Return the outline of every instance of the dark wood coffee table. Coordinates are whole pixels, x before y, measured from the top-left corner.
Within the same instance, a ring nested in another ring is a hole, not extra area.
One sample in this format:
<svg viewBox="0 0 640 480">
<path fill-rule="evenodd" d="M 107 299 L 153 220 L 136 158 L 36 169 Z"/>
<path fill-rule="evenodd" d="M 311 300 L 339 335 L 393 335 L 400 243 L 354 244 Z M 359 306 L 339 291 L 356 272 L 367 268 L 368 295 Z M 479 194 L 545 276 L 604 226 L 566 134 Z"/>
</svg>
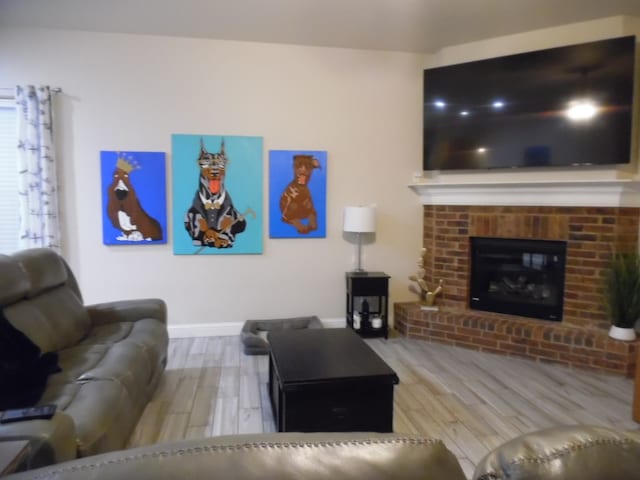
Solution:
<svg viewBox="0 0 640 480">
<path fill-rule="evenodd" d="M 398 375 L 350 328 L 331 329 L 286 330 L 270 332 L 267 337 L 270 347 L 268 387 L 277 430 L 281 432 L 327 432 L 350 431 L 393 432 L 393 386 L 399 382 Z"/>
</svg>

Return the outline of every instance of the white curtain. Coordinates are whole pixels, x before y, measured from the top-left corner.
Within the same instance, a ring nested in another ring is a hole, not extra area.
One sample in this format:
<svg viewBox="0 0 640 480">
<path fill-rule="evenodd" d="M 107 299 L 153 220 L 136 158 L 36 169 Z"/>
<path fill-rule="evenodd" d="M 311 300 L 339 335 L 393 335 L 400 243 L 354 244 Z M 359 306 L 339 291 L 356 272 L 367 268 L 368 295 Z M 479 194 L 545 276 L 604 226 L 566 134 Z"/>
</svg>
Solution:
<svg viewBox="0 0 640 480">
<path fill-rule="evenodd" d="M 51 89 L 46 86 L 25 85 L 16 87 L 16 93 L 18 137 L 18 181 L 20 224 L 19 248 L 48 247 L 60 252 L 60 232 L 58 216 L 57 185 L 55 154 L 53 142 L 53 129 L 51 101 Z"/>
</svg>

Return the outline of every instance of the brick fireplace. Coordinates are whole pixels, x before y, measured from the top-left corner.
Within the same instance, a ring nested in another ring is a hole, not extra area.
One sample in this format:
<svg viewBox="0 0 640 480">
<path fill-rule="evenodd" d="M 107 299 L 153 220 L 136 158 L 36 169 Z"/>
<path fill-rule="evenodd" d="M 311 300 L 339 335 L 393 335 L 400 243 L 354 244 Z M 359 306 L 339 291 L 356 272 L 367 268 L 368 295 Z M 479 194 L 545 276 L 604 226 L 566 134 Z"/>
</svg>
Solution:
<svg viewBox="0 0 640 480">
<path fill-rule="evenodd" d="M 573 206 L 480 205 L 423 204 L 423 244 L 426 249 L 425 264 L 425 278 L 430 285 L 436 285 L 441 278 L 444 283 L 444 295 L 438 298 L 439 311 L 422 311 L 417 303 L 395 303 L 394 308 L 395 329 L 407 337 L 436 341 L 469 348 L 559 363 L 571 366 L 611 372 L 630 376 L 634 373 L 637 342 L 622 342 L 608 338 L 607 331 L 610 324 L 605 311 L 603 297 L 603 278 L 613 251 L 627 251 L 638 248 L 638 230 L 640 226 L 640 208 L 633 206 Z M 567 241 L 564 298 L 562 321 L 555 322 L 469 309 L 470 237 L 554 240 Z"/>
</svg>

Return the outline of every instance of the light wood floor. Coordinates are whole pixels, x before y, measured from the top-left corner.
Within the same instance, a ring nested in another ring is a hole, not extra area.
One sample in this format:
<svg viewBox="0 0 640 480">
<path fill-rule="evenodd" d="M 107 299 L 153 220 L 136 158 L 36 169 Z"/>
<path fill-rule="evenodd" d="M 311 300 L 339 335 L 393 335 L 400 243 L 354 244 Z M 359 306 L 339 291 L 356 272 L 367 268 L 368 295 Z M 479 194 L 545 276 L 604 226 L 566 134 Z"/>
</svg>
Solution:
<svg viewBox="0 0 640 480">
<path fill-rule="evenodd" d="M 369 344 L 400 376 L 400 384 L 395 387 L 394 432 L 428 435 L 441 438 L 458 458 L 469 478 L 475 464 L 493 447 L 522 433 L 556 425 L 577 423 L 609 426 L 617 429 L 638 430 L 640 426 L 630 419 L 634 383 L 629 379 L 514 358 L 403 338 L 366 340 Z M 168 367 L 155 396 L 147 407 L 130 441 L 130 447 L 180 439 L 240 433 L 273 432 L 274 423 L 267 392 L 268 356 L 247 356 L 242 353 L 239 336 L 178 339 L 170 340 Z"/>
</svg>

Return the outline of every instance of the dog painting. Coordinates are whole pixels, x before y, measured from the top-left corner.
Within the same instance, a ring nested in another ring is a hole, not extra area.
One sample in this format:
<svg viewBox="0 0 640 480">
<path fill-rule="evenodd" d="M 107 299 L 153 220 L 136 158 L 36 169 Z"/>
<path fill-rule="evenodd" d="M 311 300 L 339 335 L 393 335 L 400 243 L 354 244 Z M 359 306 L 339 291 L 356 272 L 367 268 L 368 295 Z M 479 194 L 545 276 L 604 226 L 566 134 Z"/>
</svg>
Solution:
<svg viewBox="0 0 640 480">
<path fill-rule="evenodd" d="M 174 227 L 176 231 L 176 241 L 181 238 L 174 248 L 175 253 L 205 254 L 210 253 L 261 253 L 261 238 L 255 238 L 261 230 L 259 214 L 261 207 L 261 158 L 262 142 L 254 137 L 173 135 L 174 153 L 173 164 L 175 201 L 180 203 L 174 207 Z M 182 211 L 182 217 L 177 225 L 177 212 Z M 180 234 L 177 230 L 180 224 L 183 230 Z M 187 177 L 190 189 L 186 188 Z"/>
<path fill-rule="evenodd" d="M 197 160 L 199 168 L 199 183 L 191 206 L 187 211 L 184 222 L 185 228 L 193 240 L 193 245 L 217 248 L 229 248 L 233 247 L 236 235 L 244 231 L 247 223 L 244 215 L 236 210 L 232 201 L 231 194 L 226 188 L 224 183 L 226 171 L 227 159 L 224 148 L 224 140 L 222 140 L 219 152 L 211 153 L 206 150 L 202 137 L 200 143 L 200 152 Z M 245 213 L 251 213 L 250 209 Z"/>
<path fill-rule="evenodd" d="M 269 179 L 270 191 L 270 238 L 325 238 L 326 231 L 326 151 L 294 151 L 272 150 L 270 154 L 270 175 Z"/>
<path fill-rule="evenodd" d="M 131 152 L 101 151 L 101 165 L 103 200 L 103 243 L 109 245 L 130 244 L 166 243 L 166 203 L 165 172 L 165 154 L 160 152 Z"/>
</svg>

